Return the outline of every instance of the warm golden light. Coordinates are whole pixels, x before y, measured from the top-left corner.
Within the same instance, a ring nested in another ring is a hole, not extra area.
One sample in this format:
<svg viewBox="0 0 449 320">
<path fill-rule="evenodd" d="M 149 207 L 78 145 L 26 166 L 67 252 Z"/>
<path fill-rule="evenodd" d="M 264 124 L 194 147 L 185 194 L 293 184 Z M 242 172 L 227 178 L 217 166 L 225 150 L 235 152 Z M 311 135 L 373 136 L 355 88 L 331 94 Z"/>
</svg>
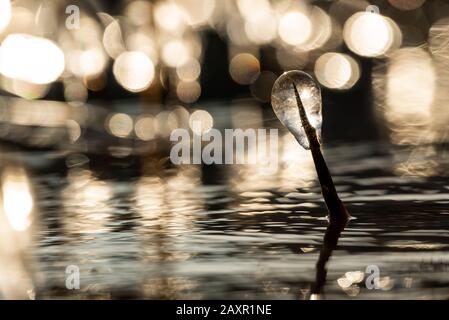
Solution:
<svg viewBox="0 0 449 320">
<path fill-rule="evenodd" d="M 391 133 L 392 142 L 399 144 L 420 144 L 432 139 L 432 135 L 429 133 L 432 115 L 431 111 L 435 96 L 436 82 L 436 76 L 433 62 L 431 56 L 427 52 L 420 48 L 404 48 L 395 52 L 391 57 L 386 77 L 386 101 L 383 112 L 392 132 Z"/>
<path fill-rule="evenodd" d="M 126 46 L 129 51 L 139 51 L 145 53 L 152 60 L 155 65 L 157 64 L 159 58 L 157 45 L 155 43 L 154 38 L 151 33 L 141 32 L 136 32 L 129 35 L 126 39 Z"/>
<path fill-rule="evenodd" d="M 203 25 L 207 23 L 213 12 L 215 8 L 216 4 L 216 0 L 175 0 L 175 2 L 178 7 L 183 13 L 184 18 L 188 24 L 195 27 Z"/>
<path fill-rule="evenodd" d="M 399 47 L 402 40 L 399 28 L 397 26 L 392 20 L 379 14 L 368 12 L 358 12 L 349 18 L 344 25 L 343 35 L 344 39 L 350 50 L 362 56 L 375 57 L 384 55 L 388 52 Z"/>
<path fill-rule="evenodd" d="M 332 35 L 338 38 L 340 34 L 333 29 L 332 21 L 329 15 L 322 9 L 316 6 L 314 6 L 308 10 L 307 15 L 311 21 L 312 29 L 311 34 L 307 41 L 299 46 L 299 49 L 309 51 L 317 49 L 323 47 L 330 40 Z"/>
<path fill-rule="evenodd" d="M 352 88 L 360 77 L 360 68 L 358 64 L 351 56 L 344 54 L 332 52 L 324 54 L 317 59 L 314 70 L 317 80 L 323 85 L 332 89 L 340 89 L 342 90 Z"/>
<path fill-rule="evenodd" d="M 24 171 L 18 169 L 16 170 L 6 171 L 2 177 L 3 208 L 3 209 L 12 228 L 17 231 L 23 231 L 29 227 L 31 223 L 31 215 L 33 208 L 33 198 L 31 193 L 28 179 Z"/>
<path fill-rule="evenodd" d="M 429 36 L 428 41 L 429 45 L 429 49 L 432 54 L 437 60 L 449 65 L 449 47 L 448 43 L 449 35 L 449 17 L 445 17 L 436 21 L 431 27 L 429 31 Z"/>
<path fill-rule="evenodd" d="M 58 79 L 63 72 L 65 67 L 65 59 L 62 50 L 53 42 L 47 39 L 24 34 L 11 34 L 4 40 L 0 49 L 0 73 L 7 77 L 21 80 L 36 84 L 45 84 L 53 82 Z"/>
<path fill-rule="evenodd" d="M 201 87 L 199 83 L 200 82 L 194 81 L 189 82 L 185 81 L 182 81 L 177 84 L 176 91 L 178 98 L 183 102 L 188 103 L 192 103 L 196 101 L 197 101 L 201 94 Z"/>
<path fill-rule="evenodd" d="M 71 72 L 75 75 L 80 78 L 86 77 L 87 78 L 91 78 L 96 76 L 102 73 L 106 67 L 107 62 L 107 58 L 103 50 L 99 47 L 91 47 L 84 50 L 76 50 L 68 54 L 68 65 Z"/>
<path fill-rule="evenodd" d="M 282 168 L 280 175 L 281 182 L 284 189 L 295 192 L 300 187 L 307 187 L 311 186 L 316 178 L 316 173 L 314 167 L 313 161 L 307 150 L 297 147 L 297 142 L 292 134 L 285 134 L 281 140 L 281 152 L 280 157 Z M 299 166 L 301 169 L 301 175 L 296 175 L 295 172 Z"/>
<path fill-rule="evenodd" d="M 64 95 L 65 99 L 70 105 L 77 106 L 83 105 L 87 100 L 88 96 L 88 92 L 86 88 L 81 81 L 68 81 L 64 83 Z"/>
<path fill-rule="evenodd" d="M 141 52 L 135 51 L 122 53 L 115 61 L 113 67 L 113 73 L 118 82 L 127 90 L 133 92 L 139 92 L 148 88 L 151 84 L 155 75 L 155 71 L 154 64 L 148 56 Z"/>
<path fill-rule="evenodd" d="M 137 1 L 133 1 L 128 4 L 125 10 L 126 15 L 132 22 L 134 24 L 138 26 L 142 26 L 151 22 L 151 15 L 152 5 L 150 2 L 141 0 L 135 0 Z"/>
<path fill-rule="evenodd" d="M 250 41 L 246 33 L 241 31 L 245 28 L 244 24 L 245 22 L 243 18 L 239 16 L 231 16 L 226 22 L 226 32 L 229 39 L 232 44 L 240 46 L 245 46 L 250 45 Z"/>
<path fill-rule="evenodd" d="M 245 31 L 250 41 L 256 44 L 265 44 L 270 42 L 276 37 L 277 33 L 277 22 L 274 13 L 270 10 L 265 10 L 256 12 L 248 16 L 245 22 Z"/>
<path fill-rule="evenodd" d="M 174 112 L 166 111 L 165 110 L 158 113 L 155 118 L 155 127 L 156 131 L 159 136 L 164 137 L 170 136 L 171 132 L 177 128 L 178 126 L 178 121 L 177 117 L 172 113 Z"/>
<path fill-rule="evenodd" d="M 290 45 L 300 45 L 305 43 L 310 37 L 312 33 L 312 24 L 310 20 L 306 15 L 301 12 L 290 12 L 285 15 L 281 17 L 279 24 L 278 31 L 280 38 L 286 43 Z"/>
<path fill-rule="evenodd" d="M 0 208 L 0 295 L 1 299 L 35 299 L 35 278 L 32 272 L 35 261 L 32 257 L 32 250 L 35 231 L 32 227 L 33 203 L 34 202 L 29 181 L 25 172 L 21 167 L 11 166 L 7 164 L 10 160 L 2 161 L 3 169 L 0 191 L 2 204 Z M 12 161 L 20 161 L 20 158 L 13 157 Z"/>
<path fill-rule="evenodd" d="M 259 61 L 256 57 L 251 54 L 247 53 L 240 53 L 233 57 L 230 63 L 229 72 L 233 80 L 238 83 L 243 85 L 247 85 L 253 83 L 257 78 L 260 73 L 260 65 Z"/>
<path fill-rule="evenodd" d="M 213 126 L 214 122 L 212 117 L 209 112 L 208 112 L 204 110 L 197 110 L 191 114 L 189 121 L 189 124 L 191 129 L 194 133 L 199 135 L 203 133 L 208 132 Z"/>
<path fill-rule="evenodd" d="M 200 75 L 201 71 L 201 66 L 197 59 L 193 58 L 189 58 L 184 64 L 180 65 L 177 66 L 176 71 L 178 76 L 180 80 L 189 82 L 197 80 Z"/>
<path fill-rule="evenodd" d="M 79 123 L 74 120 L 67 120 L 67 129 L 69 136 L 71 142 L 73 143 L 77 141 L 80 138 L 81 134 L 81 128 L 79 124 Z"/>
<path fill-rule="evenodd" d="M 67 104 L 55 101 L 40 101 L 32 102 L 22 99 L 11 99 L 9 121 L 14 124 L 32 126 L 36 126 L 57 127 L 64 126 L 68 115 L 68 111 Z"/>
<path fill-rule="evenodd" d="M 179 128 L 188 128 L 189 126 L 189 119 L 190 115 L 189 111 L 185 108 L 181 106 L 177 106 L 170 112 L 169 121 L 169 125 L 171 121 L 171 119 L 175 119 L 176 121 L 176 126 Z"/>
<path fill-rule="evenodd" d="M 436 21 L 429 30 L 429 37 L 428 39 L 429 49 L 432 55 L 435 70 L 437 70 L 437 85 L 434 103 L 432 108 L 433 126 L 435 129 L 435 139 L 442 141 L 447 141 L 447 125 L 449 121 L 449 114 L 447 111 L 447 102 L 449 99 L 449 92 L 448 88 L 449 82 L 449 47 L 448 43 L 449 35 L 449 17 L 445 17 Z"/>
<path fill-rule="evenodd" d="M 106 230 L 105 224 L 109 221 L 110 217 L 113 213 L 113 208 L 110 200 L 113 195 L 113 190 L 110 184 L 104 181 L 98 180 L 91 171 L 79 168 L 73 168 L 68 171 L 67 179 L 70 184 L 62 190 L 63 206 L 64 213 L 67 213 L 66 229 L 69 234 L 73 232 L 77 234 L 89 234 L 93 233 L 98 234 Z"/>
<path fill-rule="evenodd" d="M 145 115 L 140 117 L 139 117 L 136 122 L 134 130 L 137 137 L 142 140 L 147 141 L 152 139 L 155 138 L 156 134 L 156 128 L 155 119 L 150 115 Z"/>
<path fill-rule="evenodd" d="M 434 98 L 434 93 L 436 82 L 436 76 L 431 57 L 427 52 L 419 48 L 404 48 L 397 51 L 391 58 L 387 74 L 387 104 L 390 106 L 392 115 L 396 115 L 398 119 L 407 114 L 414 114 L 418 116 L 428 116 L 430 113 L 430 108 Z"/>
<path fill-rule="evenodd" d="M 125 47 L 121 29 L 120 25 L 118 20 L 113 20 L 105 29 L 103 36 L 103 45 L 106 51 L 110 57 L 115 59 L 122 53 L 126 50 Z"/>
<path fill-rule="evenodd" d="M 107 123 L 107 127 L 110 132 L 115 136 L 123 138 L 129 136 L 133 129 L 133 122 L 132 118 L 128 115 L 123 113 L 117 113 L 112 116 L 109 119 Z"/>
<path fill-rule="evenodd" d="M 173 33 L 180 34 L 184 31 L 186 26 L 186 22 L 185 17 L 183 13 L 175 3 L 167 1 L 166 2 L 160 1 L 155 6 L 153 12 L 155 21 L 157 26 L 163 30 Z"/>
<path fill-rule="evenodd" d="M 20 97 L 28 99 L 38 99 L 44 97 L 48 93 L 50 84 L 37 84 L 31 83 L 24 81 L 18 79 L 4 78 L 1 84 L 2 89 L 12 93 Z"/>
<path fill-rule="evenodd" d="M 171 67 L 176 67 L 185 64 L 188 60 L 191 54 L 190 49 L 186 44 L 186 43 L 180 40 L 173 40 L 168 42 L 162 47 L 162 51 L 161 55 L 164 63 Z"/>
<path fill-rule="evenodd" d="M 246 18 L 247 18 L 255 13 L 264 12 L 270 11 L 271 7 L 270 2 L 267 0 L 237 0 L 237 6 L 241 15 Z"/>
<path fill-rule="evenodd" d="M 11 5 L 10 0 L 0 0 L 0 32 L 2 32 L 8 25 L 11 19 Z"/>
</svg>

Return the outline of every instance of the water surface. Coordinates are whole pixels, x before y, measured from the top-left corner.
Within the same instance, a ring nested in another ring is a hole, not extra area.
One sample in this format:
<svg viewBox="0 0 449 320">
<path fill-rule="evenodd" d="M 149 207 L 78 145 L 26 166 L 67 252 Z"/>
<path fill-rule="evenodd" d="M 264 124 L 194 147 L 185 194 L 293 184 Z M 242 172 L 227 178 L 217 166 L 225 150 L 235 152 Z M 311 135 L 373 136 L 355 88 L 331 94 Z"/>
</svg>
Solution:
<svg viewBox="0 0 449 320">
<path fill-rule="evenodd" d="M 130 175 L 121 165 L 93 168 L 81 162 L 64 171 L 27 169 L 34 190 L 35 222 L 31 232 L 32 271 L 35 285 L 31 295 L 39 299 L 56 298 L 234 299 L 309 299 L 317 271 L 316 265 L 327 226 L 326 211 L 309 154 L 296 146 L 285 144 L 281 164 L 277 172 L 269 174 L 254 166 L 228 166 L 206 167 L 190 165 L 174 167 L 161 160 L 151 171 Z M 361 144 L 346 146 L 326 146 L 325 154 L 339 193 L 352 216 L 326 266 L 327 274 L 319 298 L 332 299 L 449 299 L 449 182 L 444 175 L 449 166 L 445 152 L 434 146 L 433 158 L 411 159 L 409 150 L 380 145 Z M 29 158 L 29 163 L 66 162 L 67 155 L 51 152 L 12 152 L 10 156 Z M 65 286 L 67 265 L 79 266 L 81 274 L 81 290 L 67 290 Z M 377 289 L 368 289 L 366 283 L 373 265 L 381 271 Z"/>
</svg>

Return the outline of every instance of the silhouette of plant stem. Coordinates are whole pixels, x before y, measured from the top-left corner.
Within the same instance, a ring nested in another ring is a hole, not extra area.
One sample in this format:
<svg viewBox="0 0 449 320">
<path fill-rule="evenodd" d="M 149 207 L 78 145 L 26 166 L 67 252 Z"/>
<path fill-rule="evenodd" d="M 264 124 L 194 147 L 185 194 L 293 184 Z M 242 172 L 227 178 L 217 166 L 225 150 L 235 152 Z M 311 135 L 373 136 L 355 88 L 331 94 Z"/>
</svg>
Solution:
<svg viewBox="0 0 449 320">
<path fill-rule="evenodd" d="M 344 205 L 338 196 L 336 189 L 329 171 L 321 151 L 321 146 L 317 136 L 315 128 L 310 123 L 296 86 L 292 83 L 296 99 L 298 105 L 301 122 L 307 137 L 320 184 L 323 197 L 325 201 L 329 214 L 330 221 L 348 221 L 349 215 Z"/>
</svg>

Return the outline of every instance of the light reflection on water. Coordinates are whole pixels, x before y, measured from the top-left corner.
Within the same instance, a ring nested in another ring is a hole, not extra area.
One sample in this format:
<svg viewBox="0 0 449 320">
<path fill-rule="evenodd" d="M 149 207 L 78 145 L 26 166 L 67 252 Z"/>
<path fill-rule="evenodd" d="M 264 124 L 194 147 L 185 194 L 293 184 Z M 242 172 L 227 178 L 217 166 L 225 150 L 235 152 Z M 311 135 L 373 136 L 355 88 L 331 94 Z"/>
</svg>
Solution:
<svg viewBox="0 0 449 320">
<path fill-rule="evenodd" d="M 400 158 L 410 161 L 399 148 L 393 158 L 385 147 L 362 145 L 326 148 L 325 155 L 341 197 L 352 216 L 326 266 L 327 272 L 320 295 L 311 293 L 317 274 L 316 266 L 327 225 L 325 208 L 308 154 L 289 155 L 292 149 L 287 145 L 283 156 L 290 164 L 282 163 L 277 172 L 270 176 L 262 175 L 255 167 L 225 166 L 214 168 L 215 181 L 205 181 L 205 175 L 211 176 L 211 170 L 195 166 L 172 167 L 130 178 L 120 178 L 120 168 L 116 168 L 117 179 L 103 179 L 86 167 L 72 168 L 65 174 L 45 173 L 29 175 L 35 191 L 34 203 L 39 213 L 39 228 L 29 229 L 34 241 L 32 256 L 36 298 L 205 298 L 240 299 L 265 298 L 287 299 L 332 298 L 352 299 L 415 298 L 449 298 L 449 184 L 443 176 L 399 176 L 396 170 Z M 76 264 L 81 270 L 81 290 L 65 289 L 65 267 Z M 379 290 L 370 290 L 365 287 L 366 267 L 374 264 L 380 268 Z M 437 167 L 434 172 L 447 172 L 449 161 L 436 158 Z M 33 158 L 48 157 L 43 153 L 35 153 Z"/>
</svg>

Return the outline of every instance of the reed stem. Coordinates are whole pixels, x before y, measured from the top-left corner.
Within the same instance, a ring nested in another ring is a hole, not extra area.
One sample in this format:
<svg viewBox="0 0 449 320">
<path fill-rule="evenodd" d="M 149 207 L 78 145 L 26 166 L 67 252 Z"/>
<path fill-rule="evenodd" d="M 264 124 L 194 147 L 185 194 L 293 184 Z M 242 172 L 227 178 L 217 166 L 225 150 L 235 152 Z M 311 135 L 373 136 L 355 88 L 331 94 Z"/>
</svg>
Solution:
<svg viewBox="0 0 449 320">
<path fill-rule="evenodd" d="M 343 203 L 338 196 L 337 192 L 330 173 L 321 151 L 321 146 L 317 136 L 315 128 L 310 123 L 296 86 L 292 83 L 296 99 L 298 105 L 301 122 L 307 137 L 318 177 L 321 187 L 322 194 L 326 204 L 329 214 L 330 221 L 348 221 L 349 215 Z"/>
</svg>

